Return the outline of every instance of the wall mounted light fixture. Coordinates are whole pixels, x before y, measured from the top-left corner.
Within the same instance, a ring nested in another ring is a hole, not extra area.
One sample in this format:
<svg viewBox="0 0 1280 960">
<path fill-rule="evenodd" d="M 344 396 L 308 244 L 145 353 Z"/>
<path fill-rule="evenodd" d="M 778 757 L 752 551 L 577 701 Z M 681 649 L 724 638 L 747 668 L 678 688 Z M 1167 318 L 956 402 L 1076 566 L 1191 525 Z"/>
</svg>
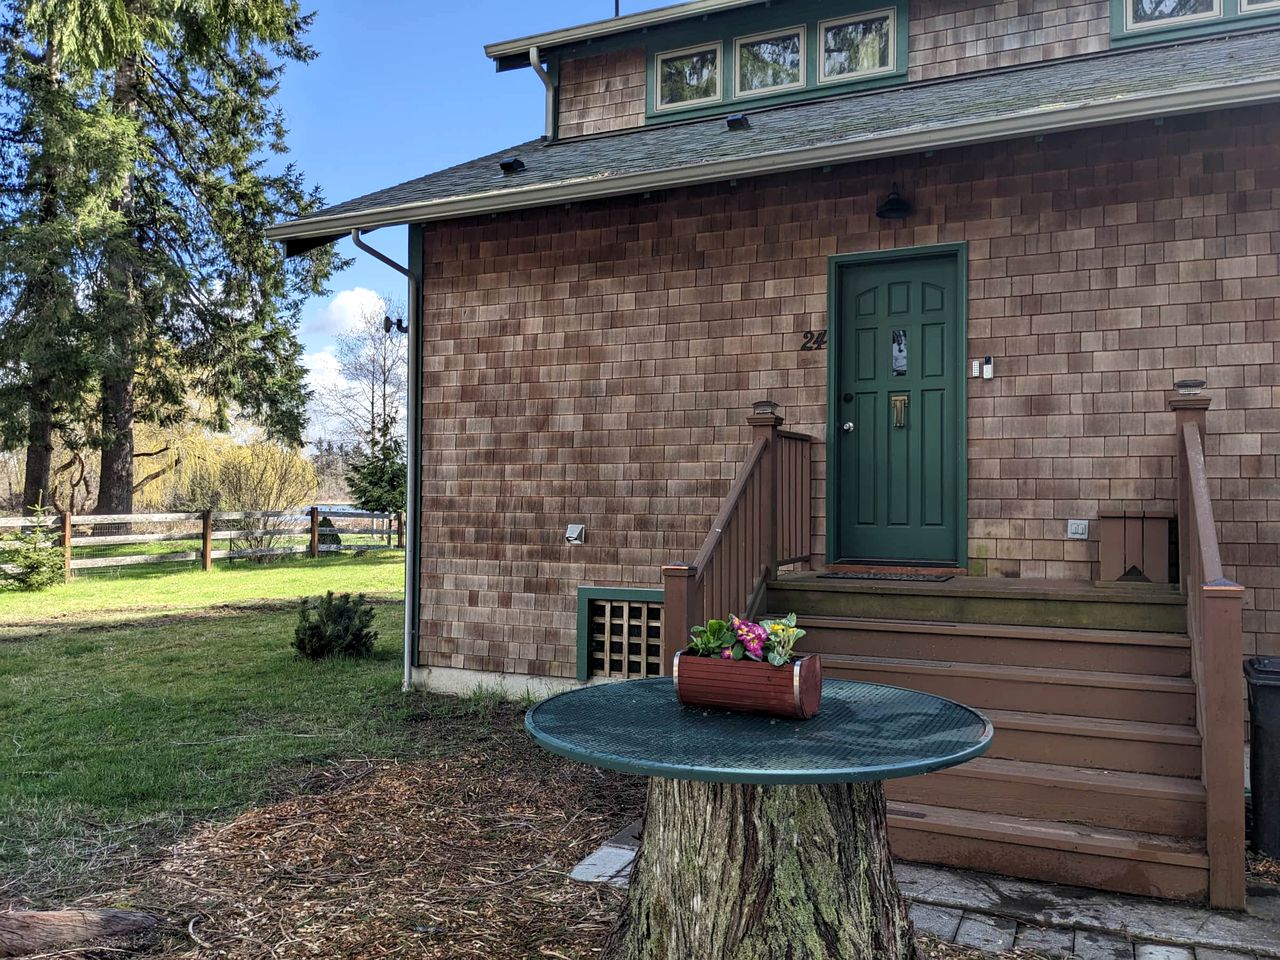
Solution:
<svg viewBox="0 0 1280 960">
<path fill-rule="evenodd" d="M 891 191 L 880 203 L 875 210 L 878 218 L 891 220 L 906 219 L 913 211 L 913 205 L 900 194 L 899 186 L 896 182 L 891 185 Z"/>
</svg>

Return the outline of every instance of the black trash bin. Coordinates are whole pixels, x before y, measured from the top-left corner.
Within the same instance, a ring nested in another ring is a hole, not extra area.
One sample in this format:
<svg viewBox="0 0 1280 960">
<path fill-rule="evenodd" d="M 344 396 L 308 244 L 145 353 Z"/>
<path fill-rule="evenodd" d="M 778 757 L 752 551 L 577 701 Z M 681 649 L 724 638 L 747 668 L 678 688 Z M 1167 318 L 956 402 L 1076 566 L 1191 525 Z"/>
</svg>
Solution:
<svg viewBox="0 0 1280 960">
<path fill-rule="evenodd" d="M 1255 851 L 1269 857 L 1280 858 L 1280 657 L 1254 657 L 1245 664 L 1251 722 L 1250 779 L 1253 813 L 1253 845 Z"/>
</svg>

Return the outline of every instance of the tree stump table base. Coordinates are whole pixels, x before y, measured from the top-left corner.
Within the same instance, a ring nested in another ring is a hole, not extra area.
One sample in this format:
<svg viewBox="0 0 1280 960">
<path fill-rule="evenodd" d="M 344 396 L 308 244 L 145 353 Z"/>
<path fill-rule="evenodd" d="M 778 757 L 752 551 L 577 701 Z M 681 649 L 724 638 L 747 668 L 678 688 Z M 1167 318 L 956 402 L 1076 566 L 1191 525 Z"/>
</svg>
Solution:
<svg viewBox="0 0 1280 960">
<path fill-rule="evenodd" d="M 554 696 L 527 711 L 526 727 L 537 742 L 553 753 L 603 768 L 651 776 L 644 829 L 625 905 L 605 945 L 603 960 L 917 960 L 912 925 L 892 874 L 882 781 L 953 767 L 986 751 L 993 733 L 989 720 L 970 708 L 924 693 L 875 684 L 826 679 L 820 713 L 812 720 L 795 720 L 681 706 L 669 679 L 651 679 L 586 687 Z"/>
<path fill-rule="evenodd" d="M 879 782 L 791 786 L 768 786 L 651 779 L 643 836 L 625 904 L 605 947 L 602 960 L 667 960 L 674 957 L 728 960 L 916 960 L 912 922 L 892 875 L 883 789 Z"/>
</svg>

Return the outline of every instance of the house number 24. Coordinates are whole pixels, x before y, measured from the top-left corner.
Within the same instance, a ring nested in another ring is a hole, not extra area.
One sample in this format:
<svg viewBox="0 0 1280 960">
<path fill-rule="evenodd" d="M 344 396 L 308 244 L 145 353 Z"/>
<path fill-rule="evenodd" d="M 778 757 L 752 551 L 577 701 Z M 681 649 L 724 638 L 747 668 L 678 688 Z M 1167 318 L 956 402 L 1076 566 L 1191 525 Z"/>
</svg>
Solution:
<svg viewBox="0 0 1280 960">
<path fill-rule="evenodd" d="M 800 349 L 803 351 L 810 351 L 827 349 L 827 331 L 823 330 L 818 331 L 805 331 Z"/>
</svg>

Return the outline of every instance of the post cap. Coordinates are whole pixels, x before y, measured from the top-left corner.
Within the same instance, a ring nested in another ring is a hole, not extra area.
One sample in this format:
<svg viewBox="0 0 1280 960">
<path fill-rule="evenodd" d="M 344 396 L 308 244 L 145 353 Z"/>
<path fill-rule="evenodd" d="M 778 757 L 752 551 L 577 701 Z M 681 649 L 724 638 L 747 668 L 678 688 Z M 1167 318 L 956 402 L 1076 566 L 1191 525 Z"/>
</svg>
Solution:
<svg viewBox="0 0 1280 960">
<path fill-rule="evenodd" d="M 776 426 L 783 423 L 783 417 L 777 413 L 779 406 L 776 402 L 768 399 L 753 401 L 751 414 L 747 418 L 748 425 L 757 426 Z"/>
</svg>

